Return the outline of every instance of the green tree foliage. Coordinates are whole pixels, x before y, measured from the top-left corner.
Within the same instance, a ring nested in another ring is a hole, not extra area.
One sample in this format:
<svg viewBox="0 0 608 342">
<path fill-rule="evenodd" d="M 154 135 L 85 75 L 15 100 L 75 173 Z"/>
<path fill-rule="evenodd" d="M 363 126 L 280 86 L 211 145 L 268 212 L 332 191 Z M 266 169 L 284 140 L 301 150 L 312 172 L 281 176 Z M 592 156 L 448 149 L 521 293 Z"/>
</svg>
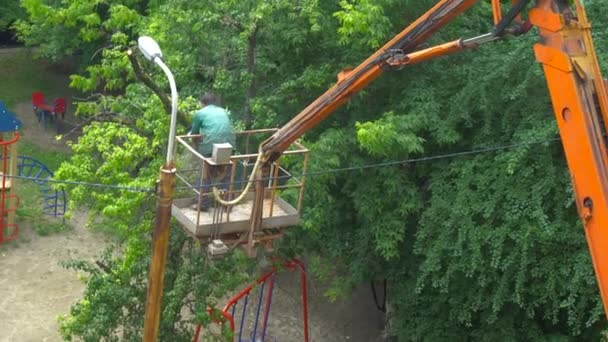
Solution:
<svg viewBox="0 0 608 342">
<path fill-rule="evenodd" d="M 0 31 L 4 31 L 15 21 L 22 18 L 25 14 L 23 10 L 19 5 L 19 2 L 12 0 L 0 0 L 0 8 L 2 8 L 2 12 L 0 14 Z"/>
<path fill-rule="evenodd" d="M 559 142 L 551 142 L 557 132 L 543 76 L 530 48 L 537 38 L 531 34 L 498 42 L 454 56 L 386 74 L 304 138 L 313 150 L 310 168 L 314 171 L 522 143 L 526 146 L 489 153 L 341 173 L 325 173 L 309 177 L 302 230 L 294 230 L 282 245 L 288 252 L 310 254 L 320 275 L 334 276 L 334 287 L 327 293 L 336 299 L 353 285 L 379 278 L 389 279 L 390 331 L 404 340 L 517 340 L 594 339 L 605 324 L 585 240 L 573 203 L 569 177 Z M 73 146 L 74 156 L 57 171 L 58 177 L 134 187 L 152 187 L 164 155 L 168 128 L 164 75 L 142 60 L 142 72 L 159 85 L 156 94 L 143 84 L 135 61 L 127 54 L 139 34 L 153 35 L 163 49 L 165 60 L 176 76 L 180 94 L 180 130 L 185 131 L 196 95 L 207 88 L 220 92 L 241 126 L 279 127 L 334 82 L 337 71 L 357 64 L 436 1 L 357 0 L 343 1 L 272 1 L 96 0 L 60 1 L 25 0 L 23 4 L 30 18 L 17 24 L 21 37 L 51 59 L 79 53 L 81 72 L 72 77 L 72 86 L 92 94 L 91 100 L 80 104 L 77 112 L 92 122 Z M 155 200 L 147 193 L 74 188 L 70 194 L 74 205 L 85 203 L 124 241 L 118 253 L 105 253 L 101 260 L 102 268 L 77 261 L 69 265 L 88 273 L 86 295 L 62 321 L 63 337 L 96 340 L 123 333 L 126 339 L 139 338 L 149 255 L 150 208 Z M 243 279 L 249 266 L 238 254 L 218 265 L 206 265 L 190 241 L 173 229 L 161 333 L 187 339 L 189 322 L 210 320 L 202 308 Z M 489 2 L 482 2 L 430 40 L 432 44 L 491 31 Z M 603 68 L 608 66 L 606 22 L 601 0 L 587 0 L 585 5 L 597 28 L 594 33 Z M 189 293 L 195 293 L 194 318 L 181 317 L 179 308 L 190 303 Z"/>
<path fill-rule="evenodd" d="M 336 271 L 348 275 L 337 277 L 336 288 L 343 289 L 345 278 L 355 283 L 387 277 L 392 311 L 391 330 L 403 340 L 480 340 L 513 339 L 533 340 L 571 337 L 595 339 L 605 323 L 583 231 L 573 204 L 569 176 L 559 143 L 546 142 L 493 153 L 322 176 L 309 181 L 305 230 L 293 237 L 300 248 L 324 250 L 323 255 L 334 263 L 336 257 L 344 262 Z M 557 131 L 542 71 L 534 59 L 531 47 L 536 39 L 533 31 L 530 35 L 482 47 L 476 50 L 414 67 L 386 76 L 353 100 L 331 120 L 334 129 L 323 132 L 314 144 L 313 171 L 323 169 L 479 149 L 485 147 L 552 140 Z M 395 31 L 405 23 L 397 17 L 413 8 L 430 7 L 432 0 L 420 5 L 394 4 L 391 11 L 357 10 L 357 6 L 388 8 L 384 1 L 350 1 L 340 13 L 342 44 L 360 46 L 359 37 L 366 36 L 373 47 L 375 34 Z M 490 30 L 489 4 L 479 5 L 461 20 L 441 31 L 433 41 L 475 36 Z M 605 22 L 599 1 L 586 1 L 590 17 L 596 25 L 596 43 L 604 67 L 606 58 Z M 365 27 L 368 16 L 375 22 L 391 23 L 384 29 Z"/>
</svg>

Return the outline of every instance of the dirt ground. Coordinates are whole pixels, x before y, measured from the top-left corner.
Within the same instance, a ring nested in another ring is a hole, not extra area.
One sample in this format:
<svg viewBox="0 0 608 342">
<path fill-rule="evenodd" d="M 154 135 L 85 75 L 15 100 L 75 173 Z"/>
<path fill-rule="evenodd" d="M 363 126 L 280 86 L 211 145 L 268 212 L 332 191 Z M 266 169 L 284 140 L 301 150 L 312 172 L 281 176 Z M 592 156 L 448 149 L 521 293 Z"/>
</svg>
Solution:
<svg viewBox="0 0 608 342">
<path fill-rule="evenodd" d="M 65 117 L 48 123 L 46 129 L 38 120 L 36 116 L 33 112 L 32 106 L 30 102 L 22 102 L 10 109 L 22 122 L 22 128 L 20 132 L 22 138 L 46 150 L 50 150 L 68 152 L 72 150 L 67 146 L 66 141 L 76 141 L 80 132 L 75 127 L 83 121 L 74 116 L 74 105 L 69 102 Z M 61 140 L 57 139 L 58 134 L 63 136 Z"/>
<path fill-rule="evenodd" d="M 48 236 L 39 236 L 27 226 L 21 226 L 20 234 L 17 240 L 0 246 L 0 341 L 49 341 L 62 341 L 58 333 L 57 316 L 68 312 L 71 304 L 81 296 L 84 287 L 75 271 L 65 269 L 57 263 L 71 258 L 93 259 L 107 243 L 103 237 L 84 228 L 84 216 L 82 215 L 72 222 L 74 229 L 60 234 Z"/>
</svg>

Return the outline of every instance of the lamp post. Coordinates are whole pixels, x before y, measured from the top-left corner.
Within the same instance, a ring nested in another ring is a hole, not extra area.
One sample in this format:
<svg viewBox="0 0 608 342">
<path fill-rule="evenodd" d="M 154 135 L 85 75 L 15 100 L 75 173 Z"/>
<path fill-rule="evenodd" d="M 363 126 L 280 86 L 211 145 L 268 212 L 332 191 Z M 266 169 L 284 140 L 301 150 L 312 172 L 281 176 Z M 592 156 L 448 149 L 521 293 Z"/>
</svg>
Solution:
<svg viewBox="0 0 608 342">
<path fill-rule="evenodd" d="M 152 246 L 152 257 L 150 266 L 144 325 L 143 341 L 157 341 L 162 299 L 166 261 L 169 237 L 169 229 L 176 170 L 173 161 L 173 155 L 176 125 L 177 109 L 177 92 L 174 78 L 172 73 L 162 60 L 162 53 L 159 46 L 152 38 L 144 36 L 138 39 L 138 47 L 145 57 L 159 66 L 165 73 L 168 78 L 171 90 L 172 104 L 170 128 L 167 154 L 165 164 L 161 167 L 158 200 Z"/>
</svg>

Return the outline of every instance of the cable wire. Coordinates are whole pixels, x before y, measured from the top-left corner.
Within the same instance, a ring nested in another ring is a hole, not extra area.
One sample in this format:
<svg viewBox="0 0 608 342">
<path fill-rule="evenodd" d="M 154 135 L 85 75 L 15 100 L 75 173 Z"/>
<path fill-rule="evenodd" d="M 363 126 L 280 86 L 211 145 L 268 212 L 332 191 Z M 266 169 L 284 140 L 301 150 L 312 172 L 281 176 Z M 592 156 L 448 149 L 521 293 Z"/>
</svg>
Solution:
<svg viewBox="0 0 608 342">
<path fill-rule="evenodd" d="M 264 177 L 262 181 L 287 179 L 297 177 L 307 177 L 330 174 L 357 171 L 376 168 L 390 167 L 414 163 L 431 161 L 461 157 L 485 153 L 495 152 L 534 145 L 552 143 L 560 140 L 560 138 L 554 138 L 550 139 L 533 141 L 480 148 L 471 150 L 437 155 L 371 164 L 358 165 L 340 168 L 320 170 L 294 175 L 289 175 L 273 177 Z M 41 182 L 48 182 L 56 184 L 81 186 L 105 189 L 121 190 L 126 191 L 156 194 L 156 188 L 136 187 L 89 182 L 83 181 L 61 180 L 50 178 L 41 179 L 29 176 L 9 175 L 5 175 L 6 178 L 11 178 Z M 206 187 L 220 186 L 230 184 L 226 182 L 219 182 L 203 185 Z M 245 184 L 253 182 L 251 178 L 248 180 L 239 181 L 235 180 L 232 184 Z M 175 190 L 181 190 L 192 189 L 195 187 L 185 186 L 180 187 L 176 187 Z M 200 188 L 204 187 L 201 184 Z"/>
<path fill-rule="evenodd" d="M 153 193 L 155 192 L 155 188 L 132 187 L 128 186 L 115 185 L 80 181 L 60 180 L 52 178 L 45 178 L 43 179 L 30 176 L 8 175 L 8 174 L 4 177 L 17 179 L 30 180 L 39 182 L 48 182 L 57 184 L 70 185 L 77 185 L 89 187 L 93 187 L 110 189 L 130 191 L 132 192 Z"/>
<path fill-rule="evenodd" d="M 495 152 L 527 146 L 551 143 L 562 140 L 559 138 L 553 138 L 551 139 L 525 142 L 506 145 L 494 146 L 465 151 L 430 156 L 378 163 L 353 166 L 341 168 L 330 169 L 308 172 L 297 175 L 289 175 L 274 177 L 266 177 L 262 179 L 263 181 L 287 179 L 301 177 L 307 177 L 328 174 L 363 170 L 375 168 L 398 166 L 406 164 L 431 161 L 461 157 L 485 153 Z M 209 187 L 225 185 L 229 183 L 223 182 L 211 184 L 204 185 Z M 231 184 L 245 184 L 252 180 L 246 181 L 235 181 Z M 176 190 L 193 189 L 190 187 L 177 187 Z"/>
</svg>

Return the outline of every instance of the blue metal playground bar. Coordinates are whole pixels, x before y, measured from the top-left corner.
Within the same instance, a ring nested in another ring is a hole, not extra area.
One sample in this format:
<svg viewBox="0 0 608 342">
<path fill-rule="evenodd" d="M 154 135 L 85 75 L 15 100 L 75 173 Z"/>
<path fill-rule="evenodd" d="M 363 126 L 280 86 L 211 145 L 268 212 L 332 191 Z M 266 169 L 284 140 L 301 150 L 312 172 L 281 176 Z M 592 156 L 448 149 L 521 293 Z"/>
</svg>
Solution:
<svg viewBox="0 0 608 342">
<path fill-rule="evenodd" d="M 19 176 L 27 177 L 31 177 L 35 183 L 39 186 L 43 195 L 43 213 L 55 217 L 61 217 L 65 214 L 67 205 L 65 191 L 63 187 L 57 188 L 52 186 L 51 182 L 48 181 L 54 177 L 53 172 L 45 165 L 36 159 L 26 156 L 19 156 L 19 161 L 17 167 Z"/>
</svg>

